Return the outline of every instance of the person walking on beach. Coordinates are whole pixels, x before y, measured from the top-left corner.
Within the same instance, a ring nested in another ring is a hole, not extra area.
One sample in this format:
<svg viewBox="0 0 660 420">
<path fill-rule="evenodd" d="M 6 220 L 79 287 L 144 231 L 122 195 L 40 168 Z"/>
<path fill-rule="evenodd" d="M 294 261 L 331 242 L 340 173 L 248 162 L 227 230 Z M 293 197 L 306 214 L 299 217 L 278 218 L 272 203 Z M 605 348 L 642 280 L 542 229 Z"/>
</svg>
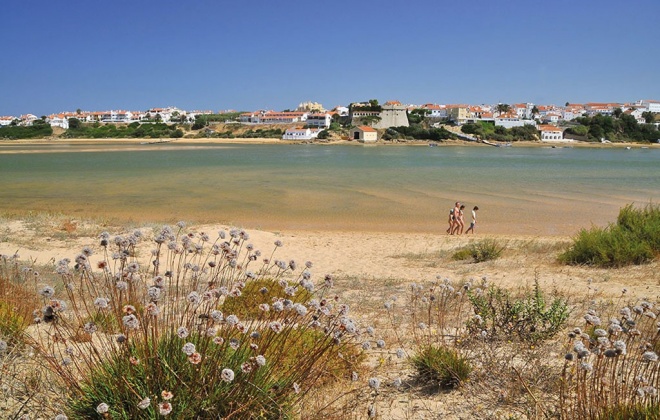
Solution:
<svg viewBox="0 0 660 420">
<path fill-rule="evenodd" d="M 458 210 L 458 214 L 456 217 L 456 231 L 458 235 L 459 235 L 463 234 L 464 226 L 464 211 L 465 205 L 460 205 L 459 212 Z"/>
<path fill-rule="evenodd" d="M 449 228 L 446 232 L 453 235 L 455 233 L 457 225 L 457 220 L 458 214 L 460 210 L 460 202 L 456 201 L 454 208 L 453 207 L 450 211 L 449 218 Z"/>
<path fill-rule="evenodd" d="M 449 235 L 453 229 L 454 219 L 454 214 L 455 208 L 451 208 L 449 212 L 448 221 L 448 228 L 446 231 Z"/>
<path fill-rule="evenodd" d="M 479 209 L 478 206 L 474 206 L 473 210 L 472 211 L 472 219 L 469 227 L 466 232 L 466 235 L 470 233 L 471 230 L 473 234 L 475 233 L 474 229 L 476 224 L 477 218 L 476 213 Z"/>
</svg>

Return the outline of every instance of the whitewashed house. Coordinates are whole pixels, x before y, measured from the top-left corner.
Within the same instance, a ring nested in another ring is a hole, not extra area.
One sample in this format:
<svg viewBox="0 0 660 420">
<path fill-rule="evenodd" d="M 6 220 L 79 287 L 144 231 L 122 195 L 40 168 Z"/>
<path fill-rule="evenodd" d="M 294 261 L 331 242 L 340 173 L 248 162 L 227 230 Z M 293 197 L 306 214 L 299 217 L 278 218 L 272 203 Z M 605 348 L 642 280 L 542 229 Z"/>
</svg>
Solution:
<svg viewBox="0 0 660 420">
<path fill-rule="evenodd" d="M 447 111 L 446 107 L 442 105 L 434 104 L 428 103 L 430 104 L 424 104 L 420 108 L 431 112 L 426 117 L 433 118 L 439 118 L 437 119 L 447 118 Z"/>
<path fill-rule="evenodd" d="M 494 118 L 495 126 L 501 126 L 505 128 L 520 127 L 527 125 L 536 125 L 535 120 L 524 120 L 519 118 L 517 114 L 512 112 L 507 112 L 509 113 L 504 113 Z"/>
<path fill-rule="evenodd" d="M 354 140 L 364 143 L 372 143 L 377 141 L 378 137 L 377 130 L 371 127 L 367 126 L 357 126 L 350 131 L 350 138 Z"/>
<path fill-rule="evenodd" d="M 290 128 L 285 131 L 285 133 L 282 138 L 284 140 L 309 140 L 313 139 L 317 137 L 321 130 L 322 129 L 298 128 Z"/>
<path fill-rule="evenodd" d="M 64 129 L 68 129 L 69 127 L 69 121 L 66 115 L 62 114 L 52 114 L 47 117 L 47 121 L 51 126 L 52 127 L 59 127 Z"/>
<path fill-rule="evenodd" d="M 332 120 L 331 114 L 327 113 L 312 113 L 307 115 L 306 122 L 308 126 L 317 127 L 321 127 L 325 128 L 330 127 Z"/>
<path fill-rule="evenodd" d="M 654 100 L 640 100 L 642 101 L 638 101 L 639 105 L 643 107 L 647 111 L 656 113 L 660 113 L 660 101 Z"/>
<path fill-rule="evenodd" d="M 8 116 L 0 116 L 0 126 L 7 126 L 11 124 L 11 123 L 15 118 L 16 117 Z"/>
<path fill-rule="evenodd" d="M 18 124 L 25 126 L 30 126 L 34 123 L 33 122 L 40 118 L 32 114 L 24 114 L 19 117 L 20 123 Z"/>
<path fill-rule="evenodd" d="M 563 131 L 559 128 L 555 126 L 551 125 L 542 125 L 538 127 L 541 134 L 541 141 L 547 142 L 558 141 L 564 141 L 563 135 Z"/>
</svg>

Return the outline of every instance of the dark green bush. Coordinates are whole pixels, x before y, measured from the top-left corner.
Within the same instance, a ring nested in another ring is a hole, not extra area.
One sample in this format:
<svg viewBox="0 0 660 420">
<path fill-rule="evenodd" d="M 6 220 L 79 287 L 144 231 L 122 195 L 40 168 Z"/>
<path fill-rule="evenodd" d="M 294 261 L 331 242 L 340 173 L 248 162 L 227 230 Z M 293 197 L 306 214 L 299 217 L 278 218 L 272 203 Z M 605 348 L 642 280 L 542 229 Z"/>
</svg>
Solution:
<svg viewBox="0 0 660 420">
<path fill-rule="evenodd" d="M 559 260 L 566 264 L 583 264 L 604 267 L 620 267 L 633 264 L 643 264 L 651 261 L 660 251 L 660 206 L 650 204 L 642 209 L 636 209 L 631 204 L 621 209 L 616 223 L 605 228 L 592 227 L 590 230 L 582 229 L 575 238 L 572 245 L 563 253 L 559 256 Z"/>
<path fill-rule="evenodd" d="M 500 257 L 506 246 L 493 239 L 484 239 L 484 240 L 471 244 L 468 247 L 472 257 L 476 263 L 483 262 L 496 259 Z"/>
<path fill-rule="evenodd" d="M 411 362 L 417 371 L 422 380 L 436 383 L 442 388 L 455 388 L 467 380 L 472 370 L 472 368 L 468 360 L 459 355 L 457 351 L 451 348 L 431 345 L 425 347 L 416 355 L 411 358 Z"/>
</svg>

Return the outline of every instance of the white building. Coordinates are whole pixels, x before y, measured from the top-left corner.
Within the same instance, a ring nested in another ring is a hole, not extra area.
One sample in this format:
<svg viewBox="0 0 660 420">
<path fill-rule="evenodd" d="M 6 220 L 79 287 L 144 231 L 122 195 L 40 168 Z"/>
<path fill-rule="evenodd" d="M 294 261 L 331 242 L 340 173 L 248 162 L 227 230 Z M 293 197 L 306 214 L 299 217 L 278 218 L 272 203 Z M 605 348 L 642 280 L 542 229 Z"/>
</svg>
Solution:
<svg viewBox="0 0 660 420">
<path fill-rule="evenodd" d="M 25 126 L 30 126 L 32 125 L 34 121 L 38 119 L 38 117 L 32 114 L 25 114 L 20 116 L 20 123 L 18 124 Z"/>
<path fill-rule="evenodd" d="M 313 113 L 307 115 L 306 122 L 308 126 L 329 128 L 332 121 L 332 116 L 328 113 Z"/>
<path fill-rule="evenodd" d="M 520 119 L 531 119 L 532 117 L 532 111 L 534 107 L 535 106 L 531 103 L 521 103 L 517 104 L 514 104 L 512 107 L 513 110 Z"/>
<path fill-rule="evenodd" d="M 502 114 L 494 118 L 495 126 L 501 126 L 505 128 L 520 127 L 527 125 L 536 125 L 535 120 L 524 120 L 519 118 L 517 114 L 511 112 Z"/>
<path fill-rule="evenodd" d="M 302 128 L 290 128 L 285 131 L 285 133 L 282 138 L 284 140 L 310 140 L 316 138 L 322 130 L 318 129 Z"/>
<path fill-rule="evenodd" d="M 563 135 L 563 131 L 559 128 L 555 126 L 549 125 L 542 125 L 538 127 L 541 134 L 541 141 L 549 142 L 556 141 L 564 141 Z"/>
<path fill-rule="evenodd" d="M 11 124 L 11 123 L 15 118 L 16 117 L 8 116 L 0 116 L 0 126 L 7 126 Z"/>
<path fill-rule="evenodd" d="M 110 123 L 125 123 L 129 122 L 133 120 L 133 116 L 130 111 L 116 110 L 105 111 L 101 116 L 101 122 Z M 153 114 L 151 118 L 155 118 L 155 114 Z M 163 121 L 167 121 L 164 118 Z"/>
<path fill-rule="evenodd" d="M 367 126 L 358 126 L 353 128 L 350 133 L 351 139 L 356 140 L 363 143 L 372 143 L 377 141 L 377 137 L 378 135 L 377 130 L 371 127 Z"/>
<path fill-rule="evenodd" d="M 424 109 L 431 112 L 427 115 L 427 117 L 432 118 L 439 118 L 437 119 L 447 118 L 447 110 L 445 106 L 444 105 L 432 104 L 426 104 L 422 106 L 421 105 L 421 109 Z"/>
<path fill-rule="evenodd" d="M 47 120 L 49 124 L 53 127 L 59 127 L 64 129 L 68 129 L 69 127 L 69 122 L 67 117 L 63 114 L 52 114 L 47 117 Z"/>
<path fill-rule="evenodd" d="M 640 102 L 639 100 L 639 105 L 645 108 L 645 112 L 646 111 L 657 113 L 660 113 L 660 101 L 652 100 L 641 100 Z"/>
</svg>

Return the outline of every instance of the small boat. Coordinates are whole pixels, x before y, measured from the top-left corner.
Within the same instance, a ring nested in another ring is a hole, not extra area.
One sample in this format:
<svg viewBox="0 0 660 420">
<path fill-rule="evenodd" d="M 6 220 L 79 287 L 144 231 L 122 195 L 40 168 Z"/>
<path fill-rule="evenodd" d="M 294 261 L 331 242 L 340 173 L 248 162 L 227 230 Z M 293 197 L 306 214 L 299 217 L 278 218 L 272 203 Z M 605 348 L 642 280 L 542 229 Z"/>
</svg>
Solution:
<svg viewBox="0 0 660 420">
<path fill-rule="evenodd" d="M 632 147 L 628 146 L 627 145 L 626 150 L 631 150 L 631 148 Z"/>
<path fill-rule="evenodd" d="M 429 147 L 436 147 L 439 145 L 436 143 L 429 143 Z"/>
</svg>

